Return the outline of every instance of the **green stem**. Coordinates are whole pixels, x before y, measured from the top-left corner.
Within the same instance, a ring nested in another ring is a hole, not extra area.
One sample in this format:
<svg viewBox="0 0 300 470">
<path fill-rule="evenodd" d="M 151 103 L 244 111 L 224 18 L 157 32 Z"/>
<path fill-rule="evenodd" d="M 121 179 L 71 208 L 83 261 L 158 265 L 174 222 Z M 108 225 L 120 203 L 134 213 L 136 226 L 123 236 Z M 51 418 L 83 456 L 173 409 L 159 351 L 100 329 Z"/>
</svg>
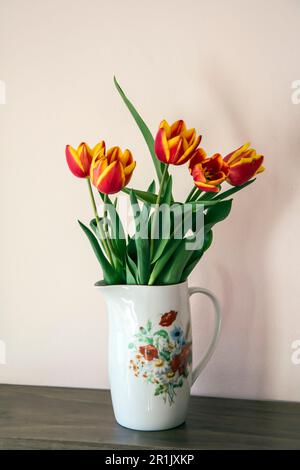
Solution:
<svg viewBox="0 0 300 470">
<path fill-rule="evenodd" d="M 110 252 L 114 252 L 114 251 L 111 239 L 110 238 L 108 228 L 108 210 L 107 212 L 108 195 L 106 194 L 104 194 L 104 215 L 103 219 L 104 223 L 104 230 L 106 237 L 107 242 L 110 250 Z"/>
<path fill-rule="evenodd" d="M 157 223 L 157 219 L 159 212 L 159 207 L 164 189 L 165 183 L 166 178 L 168 174 L 168 165 L 167 163 L 164 167 L 162 177 L 160 183 L 159 193 L 158 193 L 156 201 L 156 209 L 153 215 L 153 217 L 152 234 L 155 235 Z M 150 259 L 154 258 L 153 257 L 154 245 L 154 239 L 151 235 L 150 246 Z"/>
<path fill-rule="evenodd" d="M 101 225 L 98 213 L 91 184 L 90 179 L 91 178 L 87 178 L 88 185 L 90 197 L 96 221 L 97 226 L 101 239 L 103 245 L 106 253 L 110 262 L 113 267 L 113 262 L 112 258 L 106 238 Z"/>
<path fill-rule="evenodd" d="M 107 194 L 104 194 L 104 213 L 103 217 L 104 225 L 103 223 L 105 233 L 108 235 L 107 217 L 107 206 L 108 198 Z"/>
</svg>

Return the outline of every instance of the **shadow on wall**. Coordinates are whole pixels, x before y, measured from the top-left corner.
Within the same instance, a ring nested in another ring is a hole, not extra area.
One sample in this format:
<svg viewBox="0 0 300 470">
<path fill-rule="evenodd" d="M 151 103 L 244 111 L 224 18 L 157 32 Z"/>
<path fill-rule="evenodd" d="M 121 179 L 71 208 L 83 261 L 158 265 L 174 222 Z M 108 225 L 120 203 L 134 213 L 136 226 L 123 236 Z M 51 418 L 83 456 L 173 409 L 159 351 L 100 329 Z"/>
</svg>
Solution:
<svg viewBox="0 0 300 470">
<path fill-rule="evenodd" d="M 269 247 L 286 208 L 286 201 L 292 202 L 298 195 L 296 185 L 287 185 L 285 180 L 277 176 L 286 174 L 286 168 L 290 166 L 294 171 L 299 173 L 300 159 L 291 151 L 300 147 L 299 134 L 294 127 L 281 122 L 284 118 L 278 113 L 276 122 L 270 106 L 265 110 L 263 101 L 254 103 L 250 110 L 251 120 L 248 125 L 244 107 L 236 96 L 237 83 L 225 76 L 226 67 L 221 80 L 215 70 L 207 71 L 211 95 L 217 102 L 221 112 L 227 115 L 237 137 L 237 147 L 246 141 L 248 136 L 255 136 L 255 147 L 266 156 L 266 172 L 259 176 L 253 186 L 238 194 L 235 198 L 230 218 L 215 229 L 215 238 L 222 238 L 221 248 L 213 253 L 214 259 L 219 261 L 210 264 L 214 280 L 216 280 L 222 305 L 223 321 L 222 335 L 220 343 L 220 354 L 217 353 L 217 360 L 209 372 L 209 391 L 204 380 L 203 385 L 205 393 L 211 394 L 211 390 L 217 390 L 225 396 L 270 397 L 274 377 L 272 373 L 276 370 L 276 364 L 272 364 L 272 324 L 274 320 L 272 313 L 276 307 L 273 298 L 274 287 L 270 281 L 271 272 Z M 256 125 L 260 131 L 253 130 L 254 115 L 260 116 Z M 202 392 L 200 380 L 196 392 Z M 264 121 L 265 127 L 259 127 Z"/>
</svg>

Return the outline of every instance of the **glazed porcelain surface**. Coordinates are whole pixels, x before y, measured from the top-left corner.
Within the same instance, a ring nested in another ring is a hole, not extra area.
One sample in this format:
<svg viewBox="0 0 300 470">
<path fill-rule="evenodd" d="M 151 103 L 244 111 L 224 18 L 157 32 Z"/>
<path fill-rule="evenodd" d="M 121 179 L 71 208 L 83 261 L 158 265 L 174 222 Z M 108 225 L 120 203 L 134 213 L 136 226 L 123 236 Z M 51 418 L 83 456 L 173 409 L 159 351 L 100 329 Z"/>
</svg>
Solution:
<svg viewBox="0 0 300 470">
<path fill-rule="evenodd" d="M 139 430 L 164 430 L 180 425 L 185 421 L 189 400 L 191 386 L 207 363 L 215 349 L 220 330 L 221 322 L 218 301 L 210 291 L 200 288 L 188 288 L 187 283 L 166 286 L 147 286 L 135 285 L 103 286 L 98 288 L 105 298 L 107 303 L 109 319 L 109 373 L 113 406 L 117 422 L 126 427 Z M 209 296 L 213 303 L 215 315 L 215 330 L 209 347 L 202 361 L 192 371 L 192 335 L 189 297 L 197 292 Z"/>
</svg>

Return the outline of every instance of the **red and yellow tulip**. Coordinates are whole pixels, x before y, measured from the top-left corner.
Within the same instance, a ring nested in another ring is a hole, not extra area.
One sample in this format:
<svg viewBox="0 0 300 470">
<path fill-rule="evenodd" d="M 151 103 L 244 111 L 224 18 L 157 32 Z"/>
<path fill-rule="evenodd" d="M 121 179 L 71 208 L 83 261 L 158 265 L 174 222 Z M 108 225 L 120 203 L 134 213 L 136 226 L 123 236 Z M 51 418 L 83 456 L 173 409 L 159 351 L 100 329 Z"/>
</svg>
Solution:
<svg viewBox="0 0 300 470">
<path fill-rule="evenodd" d="M 218 186 L 225 180 L 228 175 L 229 171 L 229 167 L 220 154 L 215 154 L 211 157 L 207 157 L 206 152 L 201 148 L 196 150 L 190 160 L 189 167 L 191 173 L 195 184 L 200 190 L 208 192 L 218 192 L 219 190 Z"/>
<path fill-rule="evenodd" d="M 65 150 L 67 162 L 70 169 L 73 174 L 77 177 L 82 178 L 87 178 L 90 174 L 90 168 L 93 156 L 106 144 L 102 141 L 92 149 L 84 142 L 80 144 L 76 150 L 71 145 L 67 145 Z"/>
<path fill-rule="evenodd" d="M 229 173 L 226 180 L 230 184 L 234 186 L 239 186 L 243 184 L 249 180 L 257 174 L 265 170 L 262 165 L 264 157 L 262 155 L 258 155 L 256 151 L 250 147 L 250 143 L 247 143 L 242 146 L 236 150 L 224 157 L 224 161 L 228 164 L 229 168 Z"/>
<path fill-rule="evenodd" d="M 170 126 L 165 119 L 160 124 L 155 141 L 155 153 L 160 161 L 166 164 L 181 165 L 187 162 L 196 148 L 197 148 L 201 140 L 201 136 L 196 136 L 196 132 L 194 128 L 190 129 L 187 129 L 184 120 L 179 120 L 175 122 Z"/>
<path fill-rule="evenodd" d="M 113 194 L 118 192 L 128 184 L 131 178 L 134 169 L 137 163 L 133 159 L 131 152 L 127 148 L 124 152 L 118 147 L 112 147 L 106 153 L 105 144 L 95 154 L 91 164 L 90 173 L 91 182 L 101 193 L 108 194 Z"/>
</svg>

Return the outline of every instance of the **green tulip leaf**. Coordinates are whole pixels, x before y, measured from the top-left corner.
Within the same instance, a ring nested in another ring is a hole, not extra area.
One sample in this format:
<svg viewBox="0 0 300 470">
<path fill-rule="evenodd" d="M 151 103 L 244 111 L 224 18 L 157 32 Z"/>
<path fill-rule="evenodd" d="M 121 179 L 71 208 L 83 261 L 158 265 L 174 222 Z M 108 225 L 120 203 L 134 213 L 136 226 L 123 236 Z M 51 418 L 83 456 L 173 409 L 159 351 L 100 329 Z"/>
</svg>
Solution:
<svg viewBox="0 0 300 470">
<path fill-rule="evenodd" d="M 95 218 L 91 220 L 89 225 L 95 235 L 101 244 L 102 244 L 101 239 L 101 234 L 99 232 L 97 222 Z M 99 217 L 99 223 L 103 228 L 103 218 Z"/>
<path fill-rule="evenodd" d="M 135 263 L 130 257 L 127 253 L 126 260 L 126 283 L 131 285 L 135 285 L 138 284 L 137 273 L 138 272 L 137 267 Z"/>
<path fill-rule="evenodd" d="M 191 273 L 202 257 L 204 253 L 210 246 L 212 242 L 213 238 L 213 234 L 212 230 L 209 230 L 204 236 L 204 242 L 203 247 L 199 250 L 195 250 L 192 254 L 187 263 L 186 263 L 182 273 L 181 280 L 179 281 L 183 282 L 186 280 Z"/>
<path fill-rule="evenodd" d="M 124 280 L 120 272 L 119 272 L 113 268 L 105 256 L 101 248 L 97 239 L 90 229 L 84 225 L 81 221 L 77 220 L 80 226 L 86 235 L 89 240 L 93 250 L 102 268 L 103 273 L 104 277 L 104 281 L 108 284 L 116 284 L 123 283 Z"/>
<path fill-rule="evenodd" d="M 122 191 L 127 194 L 130 195 L 132 191 L 138 199 L 143 202 L 153 204 L 155 204 L 157 199 L 157 195 L 156 194 L 149 191 L 144 191 L 131 188 L 126 188 L 125 186 Z"/>
<path fill-rule="evenodd" d="M 104 203 L 108 213 L 110 221 L 111 221 L 110 225 L 111 231 L 111 240 L 118 256 L 123 261 L 125 256 L 126 250 L 126 239 L 125 234 L 121 220 L 115 206 L 111 201 L 108 196 L 103 194 L 99 192 L 100 195 Z"/>
<path fill-rule="evenodd" d="M 232 199 L 229 200 L 221 201 L 216 205 L 208 208 L 204 218 L 205 228 L 205 232 L 207 232 L 217 223 L 226 219 L 229 214 L 231 210 L 232 204 Z"/>
<path fill-rule="evenodd" d="M 135 217 L 134 216 L 136 231 L 137 233 L 134 239 L 135 245 L 136 246 L 137 260 L 138 276 L 139 284 L 147 284 L 149 279 L 150 271 L 150 256 L 149 241 L 148 236 L 144 238 L 138 235 L 141 229 L 140 223 L 142 219 L 142 223 L 145 223 L 143 216 L 144 212 L 140 211 L 137 199 L 133 191 L 131 191 L 130 198 L 132 207 L 138 208 L 138 214 L 133 210 Z"/>
<path fill-rule="evenodd" d="M 214 198 L 215 198 L 216 194 L 215 192 L 205 192 L 199 191 L 198 198 L 197 196 L 197 201 L 208 201 Z M 221 185 L 219 185 L 216 187 L 220 190 L 221 189 Z"/>
<path fill-rule="evenodd" d="M 151 155 L 156 172 L 159 181 L 161 181 L 162 175 L 162 165 L 158 159 L 155 153 L 154 146 L 154 139 L 148 127 L 136 109 L 127 97 L 117 81 L 116 77 L 114 77 L 114 83 L 121 97 L 128 109 L 134 119 L 142 134 L 145 140 Z"/>
<path fill-rule="evenodd" d="M 167 204 L 170 205 L 172 201 L 172 177 L 173 176 L 169 175 L 166 182 L 164 193 L 161 199 L 161 203 Z"/>
<path fill-rule="evenodd" d="M 236 186 L 222 193 L 223 192 L 216 194 L 218 195 L 214 197 L 214 200 L 222 200 L 232 195 L 248 186 L 253 183 L 256 179 L 255 177 L 254 179 L 250 180 L 239 186 Z"/>
<path fill-rule="evenodd" d="M 193 253 L 193 250 L 187 250 L 186 243 L 186 239 L 183 239 L 182 242 L 174 253 L 172 257 L 168 263 L 168 269 L 165 269 L 161 276 L 159 278 L 160 282 L 164 284 L 175 284 L 180 282 L 184 268 L 186 264 L 190 259 Z"/>
<path fill-rule="evenodd" d="M 187 204 L 191 204 L 191 205 L 196 208 L 197 206 L 202 205 L 205 207 L 215 206 L 221 202 L 220 200 L 214 199 L 208 200 L 200 199 L 195 201 L 191 201 Z"/>
<path fill-rule="evenodd" d="M 174 253 L 183 242 L 185 243 L 186 242 L 181 239 L 173 239 L 175 240 L 170 240 L 170 241 L 164 251 L 164 252 L 158 260 L 157 260 L 153 266 L 149 281 L 149 285 L 151 285 L 155 284 L 161 273 L 167 265 L 170 259 Z M 172 269 L 169 266 L 168 264 L 168 269 Z"/>
<path fill-rule="evenodd" d="M 192 223 L 196 216 L 197 211 L 201 210 L 201 205 L 192 205 L 192 210 L 185 211 L 182 203 L 175 202 L 172 207 L 175 208 L 175 205 L 178 205 L 179 209 L 177 215 L 175 210 L 173 214 L 173 219 L 171 219 L 171 230 L 170 237 L 161 239 L 159 244 L 155 250 L 154 256 L 152 260 L 153 265 L 162 255 L 167 247 L 172 243 L 174 239 L 184 238 L 186 229 L 188 229 Z M 162 224 L 168 224 L 169 221 L 165 222 L 163 219 Z M 165 232 L 167 232 L 167 227 L 163 225 L 163 230 L 165 227 Z M 189 202 L 185 204 L 190 204 Z"/>
</svg>

